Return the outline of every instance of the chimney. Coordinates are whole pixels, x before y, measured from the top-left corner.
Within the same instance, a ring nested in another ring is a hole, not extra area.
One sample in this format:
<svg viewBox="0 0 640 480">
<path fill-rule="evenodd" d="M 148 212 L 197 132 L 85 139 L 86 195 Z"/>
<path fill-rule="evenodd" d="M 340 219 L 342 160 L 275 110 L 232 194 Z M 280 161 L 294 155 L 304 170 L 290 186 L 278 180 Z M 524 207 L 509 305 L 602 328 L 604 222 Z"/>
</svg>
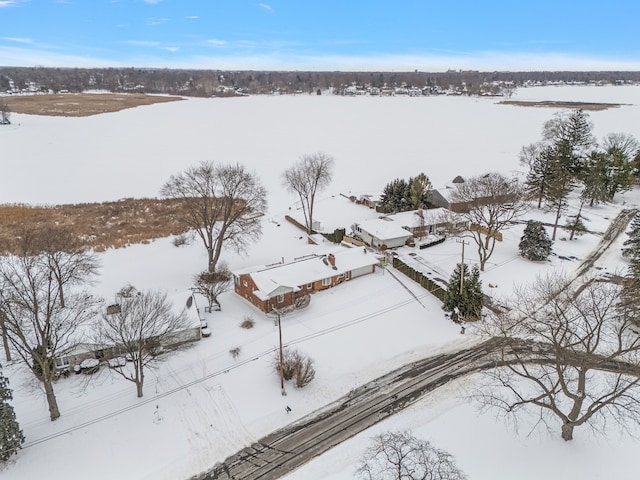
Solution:
<svg viewBox="0 0 640 480">
<path fill-rule="evenodd" d="M 331 265 L 335 267 L 335 258 L 334 254 L 329 254 L 328 256 L 328 260 Z"/>
</svg>

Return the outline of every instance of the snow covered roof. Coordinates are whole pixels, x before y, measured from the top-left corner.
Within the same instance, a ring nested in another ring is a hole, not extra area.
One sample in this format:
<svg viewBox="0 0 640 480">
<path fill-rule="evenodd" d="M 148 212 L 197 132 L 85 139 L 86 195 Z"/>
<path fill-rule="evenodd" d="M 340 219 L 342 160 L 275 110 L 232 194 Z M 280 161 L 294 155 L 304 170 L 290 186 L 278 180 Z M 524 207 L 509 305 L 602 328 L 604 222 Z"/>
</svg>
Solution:
<svg viewBox="0 0 640 480">
<path fill-rule="evenodd" d="M 328 255 L 313 255 L 288 264 L 279 264 L 268 267 L 258 267 L 249 272 L 245 271 L 241 273 L 249 273 L 259 290 L 254 292 L 259 298 L 267 299 L 289 291 L 297 291 L 300 286 L 360 268 L 377 264 L 380 260 L 372 253 L 360 248 L 342 247 L 331 252 L 335 259 L 335 267 L 329 262 Z M 240 272 L 234 272 L 237 276 Z"/>
<path fill-rule="evenodd" d="M 408 238 L 413 234 L 403 228 L 396 222 L 387 218 L 379 218 L 377 219 L 367 220 L 357 224 L 361 229 L 381 240 L 401 238 Z"/>
<path fill-rule="evenodd" d="M 457 188 L 455 186 L 447 185 L 445 187 L 437 189 L 433 189 L 432 191 L 434 191 L 438 193 L 446 200 L 451 203 L 455 203 L 457 200 L 455 197 L 455 193 L 457 192 Z"/>
<path fill-rule="evenodd" d="M 463 217 L 443 207 L 421 210 L 425 225 L 433 225 L 446 222 L 452 223 L 456 223 L 464 221 Z M 386 217 L 403 226 L 412 228 L 418 226 L 420 223 L 417 209 L 412 211 L 402 212 L 390 215 Z"/>
</svg>

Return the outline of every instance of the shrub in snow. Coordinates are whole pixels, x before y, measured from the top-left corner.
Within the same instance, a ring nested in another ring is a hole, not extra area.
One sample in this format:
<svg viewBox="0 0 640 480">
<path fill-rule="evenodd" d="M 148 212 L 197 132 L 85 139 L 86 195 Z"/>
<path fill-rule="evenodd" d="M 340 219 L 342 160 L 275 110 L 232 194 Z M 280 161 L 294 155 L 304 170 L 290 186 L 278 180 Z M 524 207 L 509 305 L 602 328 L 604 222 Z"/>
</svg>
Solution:
<svg viewBox="0 0 640 480">
<path fill-rule="evenodd" d="M 286 350 L 283 352 L 282 369 L 282 375 L 285 380 L 294 380 L 294 384 L 296 388 L 302 388 L 312 381 L 315 376 L 315 368 L 312 360 L 296 350 Z M 273 365 L 276 372 L 280 376 L 280 361 L 279 352 L 274 356 Z"/>
<path fill-rule="evenodd" d="M 174 246 L 178 247 L 186 245 L 190 242 L 187 235 L 183 233 L 184 234 L 180 234 L 175 237 L 174 236 L 173 242 L 172 242 Z"/>
<path fill-rule="evenodd" d="M 296 360 L 294 371 L 294 379 L 296 388 L 302 388 L 311 382 L 315 377 L 315 371 L 314 362 L 310 358 L 306 357 L 299 356 Z"/>
<path fill-rule="evenodd" d="M 230 350 L 229 351 L 234 360 L 239 356 L 241 349 L 240 347 L 236 347 Z"/>
<path fill-rule="evenodd" d="M 245 316 L 243 321 L 240 326 L 245 329 L 250 329 L 254 327 L 255 323 L 255 322 L 252 316 L 248 315 L 249 316 Z"/>
</svg>

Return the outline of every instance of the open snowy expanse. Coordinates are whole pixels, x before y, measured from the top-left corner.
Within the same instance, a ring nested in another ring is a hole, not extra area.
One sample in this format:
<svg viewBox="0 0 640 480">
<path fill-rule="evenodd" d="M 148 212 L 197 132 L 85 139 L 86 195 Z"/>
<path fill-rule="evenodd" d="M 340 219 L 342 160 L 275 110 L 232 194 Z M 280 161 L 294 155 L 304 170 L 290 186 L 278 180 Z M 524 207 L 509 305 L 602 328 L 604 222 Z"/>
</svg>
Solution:
<svg viewBox="0 0 640 480">
<path fill-rule="evenodd" d="M 379 192 L 389 180 L 426 173 L 438 188 L 457 176 L 496 170 L 505 173 L 525 172 L 517 160 L 520 147 L 539 140 L 542 126 L 558 109 L 501 105 L 497 99 L 456 97 L 401 98 L 302 96 L 223 99 L 192 99 L 85 118 L 52 118 L 13 114 L 11 126 L 0 128 L 0 202 L 51 204 L 110 200 L 128 197 L 153 197 L 169 176 L 203 160 L 243 163 L 256 171 L 270 192 L 263 237 L 245 256 L 225 255 L 231 269 L 276 262 L 327 249 L 329 245 L 308 246 L 301 232 L 283 220 L 285 214 L 299 215 L 294 199 L 280 186 L 280 173 L 304 154 L 321 150 L 336 158 L 334 182 L 321 196 L 315 217 L 331 228 L 375 217 L 375 212 L 353 204 L 340 195 Z M 231 292 L 222 295 L 222 311 L 205 315 L 213 335 L 170 357 L 146 379 L 143 399 L 136 399 L 134 385 L 103 371 L 93 376 L 72 376 L 55 384 L 62 417 L 50 423 L 43 393 L 18 364 L 4 366 L 15 394 L 13 404 L 28 443 L 0 474 L 2 479 L 183 479 L 200 472 L 271 431 L 325 406 L 359 385 L 405 363 L 446 350 L 461 348 L 478 340 L 470 329 L 465 336 L 444 314 L 437 300 L 418 286 L 404 279 L 419 301 L 383 269 L 313 296 L 309 308 L 282 318 L 283 342 L 315 360 L 317 376 L 304 390 L 289 385 L 283 398 L 272 362 L 279 335 L 274 321 Z M 586 429 L 578 429 L 574 442 L 564 443 L 557 433 L 515 431 L 491 415 L 480 415 L 464 395 L 475 379 L 468 378 L 434 392 L 409 409 L 359 435 L 286 477 L 290 480 L 349 479 L 371 436 L 386 430 L 407 429 L 453 454 L 470 479 L 500 480 L 554 478 L 580 479 L 637 478 L 634 453 L 640 444 L 626 437 L 593 438 Z M 169 238 L 100 254 L 102 268 L 94 290 L 107 299 L 128 282 L 141 290 L 164 289 L 176 303 L 187 301 L 193 276 L 206 264 L 205 250 L 197 241 L 177 249 Z M 584 208 L 590 233 L 570 242 L 557 240 L 551 262 L 536 265 L 517 256 L 517 245 L 523 225 L 507 231 L 481 277 L 487 294 L 507 298 L 515 286 L 550 268 L 572 273 L 580 263 L 558 257 L 584 258 L 598 243 L 599 237 L 622 206 L 640 206 L 640 192 L 636 190 L 617 197 L 614 205 Z M 610 132 L 625 132 L 640 138 L 640 86 L 628 87 L 546 87 L 519 90 L 513 99 L 619 102 L 623 107 L 589 113 L 597 139 Z M 447 279 L 460 257 L 460 245 L 451 239 L 424 252 L 424 263 Z M 625 266 L 618 249 L 623 237 L 596 266 L 613 272 Z M 254 317 L 255 328 L 247 330 L 239 326 L 246 316 Z M 534 209 L 524 219 L 546 217 Z M 474 248 L 464 253 L 473 264 Z M 237 360 L 229 352 L 239 346 Z"/>
</svg>

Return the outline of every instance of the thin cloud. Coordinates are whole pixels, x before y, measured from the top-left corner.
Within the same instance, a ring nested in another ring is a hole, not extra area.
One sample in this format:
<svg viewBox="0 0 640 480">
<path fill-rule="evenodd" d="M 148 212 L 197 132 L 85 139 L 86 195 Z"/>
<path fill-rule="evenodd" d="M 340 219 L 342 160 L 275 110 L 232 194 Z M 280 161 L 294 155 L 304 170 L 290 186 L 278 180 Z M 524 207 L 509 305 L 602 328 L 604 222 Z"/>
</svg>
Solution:
<svg viewBox="0 0 640 480">
<path fill-rule="evenodd" d="M 0 37 L 1 40 L 18 43 L 27 44 L 34 44 L 33 40 L 29 38 L 17 37 Z"/>
<path fill-rule="evenodd" d="M 188 19 L 197 19 L 200 17 L 196 15 L 190 15 L 185 17 Z"/>
<path fill-rule="evenodd" d="M 162 18 L 150 17 L 152 18 L 148 18 L 146 24 L 150 26 L 156 26 L 165 24 L 171 21 L 171 19 L 169 18 Z"/>
<path fill-rule="evenodd" d="M 173 53 L 179 51 L 179 47 L 171 46 L 168 46 L 164 47 L 158 47 L 162 50 L 168 51 Z"/>
<path fill-rule="evenodd" d="M 156 41 L 131 40 L 130 40 L 127 40 L 120 42 L 127 45 L 138 46 L 154 47 L 158 47 L 161 45 L 160 42 Z"/>
<path fill-rule="evenodd" d="M 223 40 L 214 39 L 210 39 L 205 42 L 208 45 L 218 47 L 227 46 L 228 44 L 228 42 Z"/>
<path fill-rule="evenodd" d="M 16 0 L 1 0 L 0 3 L 0 8 L 6 7 L 10 7 L 18 4 Z"/>
<path fill-rule="evenodd" d="M 258 3 L 257 6 L 266 11 L 270 13 L 274 13 L 274 9 L 269 5 L 264 3 Z"/>
<path fill-rule="evenodd" d="M 145 2 L 143 3 L 152 4 L 157 4 L 161 2 L 163 0 L 142 0 Z"/>
</svg>

